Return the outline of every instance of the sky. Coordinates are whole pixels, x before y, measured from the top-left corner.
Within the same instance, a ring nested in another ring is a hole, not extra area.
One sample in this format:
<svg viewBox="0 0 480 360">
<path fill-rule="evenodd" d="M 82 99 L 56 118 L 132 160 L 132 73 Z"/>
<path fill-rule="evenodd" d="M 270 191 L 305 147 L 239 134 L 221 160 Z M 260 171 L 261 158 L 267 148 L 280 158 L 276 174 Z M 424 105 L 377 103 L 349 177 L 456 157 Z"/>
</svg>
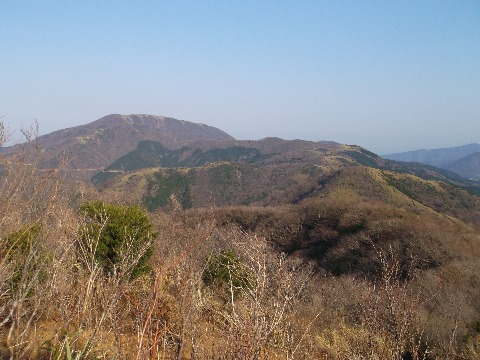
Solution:
<svg viewBox="0 0 480 360">
<path fill-rule="evenodd" d="M 0 0 L 1 17 L 0 30 L 0 117 L 12 131 L 37 121 L 41 134 L 64 128 L 85 124 L 112 113 L 162 115 L 218 127 L 238 139 L 259 139 L 273 135 L 285 139 L 326 140 L 359 145 L 380 154 L 420 149 L 456 146 L 480 141 L 480 0 L 362 1 L 281 1 L 229 1 L 141 1 L 70 1 Z"/>
</svg>

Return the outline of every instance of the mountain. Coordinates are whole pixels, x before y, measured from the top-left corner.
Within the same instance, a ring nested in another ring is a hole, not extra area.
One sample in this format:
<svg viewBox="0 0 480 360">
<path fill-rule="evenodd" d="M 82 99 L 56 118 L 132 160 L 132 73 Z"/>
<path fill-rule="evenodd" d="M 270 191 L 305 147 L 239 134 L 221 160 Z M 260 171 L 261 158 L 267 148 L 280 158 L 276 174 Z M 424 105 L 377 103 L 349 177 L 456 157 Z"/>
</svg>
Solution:
<svg viewBox="0 0 480 360">
<path fill-rule="evenodd" d="M 297 164 L 318 165 L 324 170 L 329 170 L 354 164 L 412 174 L 428 179 L 453 182 L 461 186 L 471 186 L 471 182 L 452 172 L 429 165 L 386 160 L 363 148 L 353 145 L 346 145 L 325 141 L 315 142 L 299 140 L 285 140 L 277 138 L 267 138 L 255 141 L 247 140 L 236 140 L 214 141 L 206 140 L 190 142 L 188 146 L 175 149 L 169 149 L 159 142 L 151 141 L 140 141 L 136 149 L 121 157 L 93 177 L 94 183 L 119 174 L 144 168 L 159 167 L 179 168 L 184 167 L 188 168 L 201 166 L 219 161 L 261 165 Z"/>
<path fill-rule="evenodd" d="M 477 184 L 449 171 L 418 163 L 407 163 L 384 159 L 358 146 L 296 140 L 292 141 L 272 138 L 255 141 L 228 141 L 212 144 L 205 140 L 202 149 L 190 146 L 170 151 L 156 142 L 140 142 L 137 149 L 119 159 L 91 179 L 99 189 L 113 197 L 123 197 L 136 203 L 141 202 L 150 210 L 179 208 L 183 209 L 216 206 L 250 205 L 265 206 L 274 206 L 299 203 L 308 198 L 324 197 L 332 191 L 352 191 L 361 196 L 379 201 L 425 207 L 449 216 L 461 216 L 466 221 L 479 214 L 477 207 L 477 197 L 471 194 L 480 194 L 480 188 Z M 465 212 L 462 203 L 469 204 L 469 210 Z"/>
<path fill-rule="evenodd" d="M 444 166 L 445 169 L 449 170 L 469 179 L 474 179 L 480 182 L 480 151 L 475 153 L 471 154 L 464 157 Z"/>
<path fill-rule="evenodd" d="M 388 159 L 407 162 L 416 162 L 423 163 L 442 168 L 466 156 L 480 151 L 480 144 L 473 143 L 466 145 L 447 148 L 429 149 L 425 149 L 392 154 L 382 155 L 383 158 Z"/>
<path fill-rule="evenodd" d="M 96 183 L 125 172 L 154 167 L 160 167 L 177 168 L 184 167 L 188 168 L 197 167 L 217 162 L 228 162 L 263 165 L 293 164 L 299 161 L 315 164 L 326 164 L 324 158 L 328 153 L 346 150 L 346 146 L 330 142 L 310 142 L 298 140 L 288 141 L 276 138 L 267 138 L 257 141 L 241 141 L 235 140 L 213 141 L 205 140 L 192 142 L 188 145 L 177 149 L 168 149 L 159 142 L 151 141 L 141 141 L 135 150 L 121 157 L 93 177 L 92 181 Z"/>
<path fill-rule="evenodd" d="M 104 117 L 88 124 L 56 131 L 39 137 L 33 145 L 41 149 L 42 153 L 41 166 L 45 168 L 53 168 L 58 166 L 62 161 L 66 161 L 65 171 L 76 178 L 88 179 L 94 174 L 109 165 L 120 157 L 135 149 L 139 141 L 146 140 L 153 140 L 161 142 L 165 147 L 172 148 L 181 147 L 194 140 L 234 140 L 233 137 L 222 131 L 213 127 L 181 120 L 177 120 L 169 117 L 150 115 L 126 115 L 112 114 Z M 17 145 L 13 150 L 18 149 Z"/>
<path fill-rule="evenodd" d="M 423 188 L 423 182 L 432 181 L 450 184 L 480 195 L 480 189 L 477 183 L 468 180 L 450 171 L 419 163 L 407 163 L 386 159 L 358 146 L 325 141 L 284 140 L 272 137 L 259 140 L 237 140 L 217 128 L 161 116 L 145 115 L 109 115 L 91 123 L 58 131 L 42 136 L 27 145 L 40 149 L 41 158 L 40 165 L 44 168 L 55 168 L 65 159 L 64 171 L 73 177 L 91 181 L 104 192 L 116 192 L 129 197 L 131 201 L 141 202 L 151 210 L 168 207 L 177 202 L 184 208 L 218 205 L 236 205 L 243 204 L 276 205 L 297 203 L 304 199 L 322 194 L 326 185 L 333 179 L 355 167 L 381 170 L 383 180 L 416 202 L 423 198 L 416 191 Z M 351 183 L 357 183 L 357 179 L 351 178 Z"/>
<path fill-rule="evenodd" d="M 382 155 L 383 158 L 401 161 L 422 163 L 431 165 L 454 172 L 465 178 L 480 181 L 480 144 L 474 143 L 456 147 L 427 150 L 419 150 L 393 154 Z"/>
</svg>

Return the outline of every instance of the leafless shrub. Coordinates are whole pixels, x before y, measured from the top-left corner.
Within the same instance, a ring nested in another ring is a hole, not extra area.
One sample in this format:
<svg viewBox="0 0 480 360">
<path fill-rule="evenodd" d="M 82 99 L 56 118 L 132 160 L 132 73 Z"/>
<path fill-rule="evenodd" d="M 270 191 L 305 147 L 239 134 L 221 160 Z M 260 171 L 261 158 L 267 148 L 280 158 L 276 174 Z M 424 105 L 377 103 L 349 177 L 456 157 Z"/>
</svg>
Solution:
<svg viewBox="0 0 480 360">
<path fill-rule="evenodd" d="M 261 238 L 241 232 L 236 232 L 229 239 L 229 243 L 233 250 L 242 260 L 242 265 L 228 264 L 229 280 L 225 285 L 227 297 L 222 297 L 219 302 L 215 289 L 203 292 L 200 299 L 205 311 L 211 314 L 215 332 L 218 336 L 215 349 L 217 356 L 224 358 L 235 358 L 235 357 L 256 359 L 271 353 L 282 354 L 288 358 L 293 358 L 301 342 L 305 336 L 305 332 L 299 332 L 292 328 L 292 319 L 298 310 L 298 305 L 308 294 L 308 280 L 311 274 L 310 270 L 300 263 L 286 258 L 285 254 L 275 254 L 264 238 Z M 238 271 L 248 274 L 249 279 L 247 284 L 238 283 L 232 280 L 239 277 Z"/>
<path fill-rule="evenodd" d="M 420 294 L 413 293 L 409 283 L 409 278 L 405 279 L 405 274 L 402 274 L 401 263 L 391 249 L 386 253 L 379 251 L 377 252 L 381 266 L 381 276 L 378 285 L 378 290 L 372 293 L 369 302 L 370 306 L 366 307 L 365 321 L 365 326 L 374 333 L 379 333 L 386 337 L 390 347 L 388 356 L 392 358 L 402 359 L 408 356 L 413 359 L 425 358 L 428 354 L 428 350 L 422 337 L 423 333 L 423 329 L 419 317 L 420 304 L 426 299 L 421 299 Z"/>
<path fill-rule="evenodd" d="M 26 146 L 21 150 L 13 154 L 1 156 L 0 191 L 2 195 L 0 199 L 0 272 L 2 276 L 0 280 L 0 336 L 4 341 L 6 349 L 12 356 L 23 357 L 30 351 L 33 343 L 31 339 L 36 336 L 35 322 L 45 313 L 49 299 L 53 296 L 51 280 L 56 277 L 58 268 L 54 267 L 57 248 L 50 248 L 45 240 L 47 229 L 52 230 L 62 226 L 58 222 L 58 216 L 64 205 L 60 180 L 57 173 L 40 171 L 36 166 L 38 159 L 36 152 Z M 22 131 L 25 141 L 33 141 L 36 136 L 36 128 Z M 5 130 L 2 125 L 0 133 L 1 140 L 5 141 Z"/>
<path fill-rule="evenodd" d="M 396 255 L 391 248 L 387 252 L 376 249 L 381 266 L 378 280 L 373 283 L 359 279 L 350 278 L 343 281 L 350 281 L 349 287 L 355 291 L 355 299 L 350 299 L 351 303 L 345 308 L 343 313 L 335 314 L 336 323 L 323 330 L 318 338 L 318 346 L 326 352 L 330 358 L 337 359 L 349 358 L 364 359 L 428 359 L 431 354 L 424 330 L 425 326 L 424 321 L 421 317 L 423 304 L 427 300 L 411 286 L 411 276 L 406 278 L 402 271 L 401 264 Z M 342 294 L 348 294 L 343 289 Z"/>
<path fill-rule="evenodd" d="M 36 128 L 29 131 L 21 131 L 27 144 L 18 147 L 16 152 L 1 157 L 0 192 L 0 294 L 0 349 L 6 357 L 25 358 L 39 356 L 40 345 L 47 340 L 52 346 L 51 351 L 59 344 L 64 344 L 65 337 L 59 335 L 65 331 L 69 333 L 80 331 L 84 339 L 74 343 L 84 346 L 83 357 L 88 354 L 92 346 L 92 342 L 108 319 L 112 319 L 113 311 L 123 290 L 119 276 L 106 279 L 98 277 L 98 266 L 92 263 L 85 269 L 79 259 L 88 259 L 92 252 L 91 248 L 81 252 L 79 237 L 82 219 L 72 208 L 73 192 L 66 183 L 58 170 L 41 170 L 38 166 L 40 156 L 35 144 Z M 125 256 L 126 261 L 122 266 L 125 274 L 135 258 Z"/>
</svg>

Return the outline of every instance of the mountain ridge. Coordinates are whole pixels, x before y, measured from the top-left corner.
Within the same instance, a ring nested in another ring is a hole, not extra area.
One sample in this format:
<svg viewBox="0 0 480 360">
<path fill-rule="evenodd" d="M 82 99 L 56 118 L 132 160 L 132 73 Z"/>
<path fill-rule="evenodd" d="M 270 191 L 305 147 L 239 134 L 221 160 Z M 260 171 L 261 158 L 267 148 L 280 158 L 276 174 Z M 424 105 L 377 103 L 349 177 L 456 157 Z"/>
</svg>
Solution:
<svg viewBox="0 0 480 360">
<path fill-rule="evenodd" d="M 472 143 L 470 144 L 446 148 L 430 149 L 423 149 L 391 154 L 382 155 L 383 158 L 388 159 L 407 162 L 416 162 L 434 166 L 454 172 L 468 179 L 480 180 L 480 144 L 476 143 Z"/>
<path fill-rule="evenodd" d="M 480 152 L 480 144 L 476 143 L 471 143 L 469 144 L 451 147 L 428 149 L 421 149 L 397 153 L 393 153 L 381 155 L 383 158 L 400 161 L 426 163 L 435 166 L 444 166 L 473 153 Z"/>
<path fill-rule="evenodd" d="M 252 165 L 254 167 L 277 167 L 276 172 L 296 174 L 299 166 L 308 168 L 312 171 L 327 174 L 344 167 L 361 166 L 414 175 L 423 179 L 449 182 L 475 193 L 480 193 L 479 185 L 449 171 L 431 166 L 385 159 L 360 146 L 340 144 L 332 141 L 324 141 L 286 140 L 271 136 L 260 140 L 238 140 L 221 130 L 204 124 L 199 124 L 157 115 L 134 114 L 130 115 L 110 114 L 85 125 L 59 130 L 40 137 L 25 146 L 35 146 L 41 153 L 40 165 L 46 169 L 56 169 L 67 159 L 61 170 L 76 179 L 91 180 L 97 185 L 111 178 L 146 168 L 197 168 L 215 163 Z M 295 180 L 281 186 L 294 185 Z M 297 180 L 303 177 L 300 170 L 300 175 L 295 175 Z M 270 182 L 271 186 L 278 186 Z"/>
<path fill-rule="evenodd" d="M 470 154 L 456 161 L 445 166 L 445 169 L 449 170 L 469 179 L 480 180 L 480 152 L 475 152 L 477 153 Z"/>
</svg>

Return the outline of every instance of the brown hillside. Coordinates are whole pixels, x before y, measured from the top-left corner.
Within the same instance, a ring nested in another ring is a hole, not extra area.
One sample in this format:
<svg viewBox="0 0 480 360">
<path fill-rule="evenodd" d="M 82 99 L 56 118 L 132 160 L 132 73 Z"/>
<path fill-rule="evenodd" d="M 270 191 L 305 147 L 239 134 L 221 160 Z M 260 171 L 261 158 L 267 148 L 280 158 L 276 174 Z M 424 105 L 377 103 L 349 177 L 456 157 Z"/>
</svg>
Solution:
<svg viewBox="0 0 480 360">
<path fill-rule="evenodd" d="M 65 158 L 68 162 L 66 169 L 69 174 L 77 178 L 87 179 L 100 170 L 104 168 L 121 156 L 135 149 L 140 140 L 153 140 L 161 142 L 164 146 L 173 148 L 185 145 L 188 141 L 205 139 L 216 140 L 234 140 L 234 138 L 219 129 L 209 126 L 162 116 L 148 115 L 126 115 L 112 114 L 104 117 L 88 124 L 56 131 L 38 138 L 36 143 L 43 152 L 42 166 L 48 168 L 54 168 Z"/>
<path fill-rule="evenodd" d="M 256 206 L 274 206 L 299 203 L 308 198 L 340 197 L 349 194 L 405 208 L 411 211 L 426 211 L 436 213 L 453 221 L 458 219 L 472 226 L 480 226 L 480 198 L 451 183 L 438 180 L 423 179 L 415 175 L 359 165 L 343 152 L 353 147 L 338 145 L 330 150 L 314 149 L 313 144 L 305 142 L 302 147 L 272 155 L 257 163 L 250 164 L 224 161 L 191 168 L 167 168 L 155 167 L 122 173 L 118 172 L 116 177 L 99 184 L 98 188 L 108 196 L 125 199 L 130 202 L 142 204 L 152 211 L 159 208 L 168 209 L 179 207 L 183 209 L 219 206 L 251 205 Z"/>
</svg>

